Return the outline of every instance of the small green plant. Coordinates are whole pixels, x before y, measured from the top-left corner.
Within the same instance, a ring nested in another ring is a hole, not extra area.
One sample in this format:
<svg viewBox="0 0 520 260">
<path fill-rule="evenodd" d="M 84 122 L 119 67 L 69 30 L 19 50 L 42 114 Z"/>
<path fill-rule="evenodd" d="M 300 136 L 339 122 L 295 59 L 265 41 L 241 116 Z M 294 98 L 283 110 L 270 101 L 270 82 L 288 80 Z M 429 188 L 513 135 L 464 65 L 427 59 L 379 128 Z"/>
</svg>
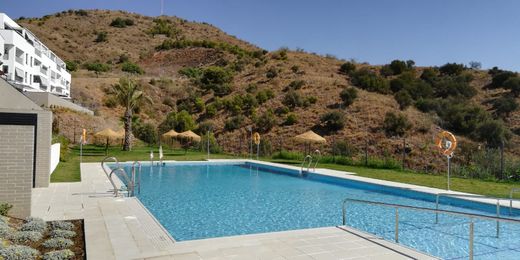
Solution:
<svg viewBox="0 0 520 260">
<path fill-rule="evenodd" d="M 176 36 L 180 33 L 179 32 L 175 27 L 171 21 L 169 20 L 158 18 L 159 19 L 154 19 L 154 26 L 150 29 L 149 33 L 153 36 L 158 35 L 164 35 L 168 37 L 172 37 Z"/>
<path fill-rule="evenodd" d="M 36 259 L 40 255 L 39 251 L 30 247 L 21 245 L 13 245 L 2 249 L 0 249 L 0 256 L 2 259 L 11 260 L 31 260 Z"/>
<path fill-rule="evenodd" d="M 273 159 L 292 160 L 296 160 L 298 161 L 302 159 L 303 157 L 304 156 L 300 153 L 296 152 L 292 152 L 284 150 L 281 150 L 281 151 L 274 153 L 272 156 Z"/>
<path fill-rule="evenodd" d="M 108 33 L 103 31 L 102 32 L 98 32 L 96 35 L 96 37 L 95 42 L 98 43 L 104 42 L 108 41 Z"/>
<path fill-rule="evenodd" d="M 283 123 L 286 125 L 293 125 L 297 123 L 298 121 L 297 115 L 293 113 L 289 113 L 286 118 L 285 122 Z"/>
<path fill-rule="evenodd" d="M 50 237 L 55 238 L 72 238 L 76 236 L 76 232 L 68 230 L 67 230 L 55 229 L 57 230 L 53 230 L 49 233 Z"/>
<path fill-rule="evenodd" d="M 232 131 L 241 127 L 245 118 L 241 115 L 237 115 L 237 116 L 232 117 L 225 122 L 225 129 L 229 131 Z"/>
<path fill-rule="evenodd" d="M 410 106 L 413 102 L 413 100 L 411 96 L 408 91 L 404 90 L 402 90 L 398 92 L 393 96 L 399 105 L 400 109 L 403 110 Z"/>
<path fill-rule="evenodd" d="M 43 260 L 67 260 L 74 259 L 75 254 L 69 249 L 64 249 L 62 250 L 57 250 L 48 252 L 43 255 Z"/>
<path fill-rule="evenodd" d="M 268 110 L 256 119 L 256 127 L 259 131 L 264 133 L 267 132 L 273 128 L 277 123 L 277 122 L 276 118 L 271 110 Z"/>
<path fill-rule="evenodd" d="M 332 112 L 328 112 L 321 116 L 321 121 L 328 130 L 332 131 L 336 131 L 340 130 L 344 128 L 345 124 L 344 114 L 342 112 L 338 111 L 330 111 Z"/>
<path fill-rule="evenodd" d="M 9 240 L 10 240 L 16 243 L 24 243 L 35 242 L 40 241 L 43 237 L 42 233 L 35 231 L 19 231 L 10 235 Z"/>
<path fill-rule="evenodd" d="M 54 221 L 50 223 L 51 229 L 56 230 L 73 230 L 75 225 L 70 222 L 64 221 Z"/>
<path fill-rule="evenodd" d="M 118 28 L 124 28 L 128 26 L 132 26 L 134 25 L 134 21 L 132 19 L 126 18 L 122 18 L 118 17 L 118 18 L 113 19 L 111 23 L 110 22 L 110 26 Z"/>
<path fill-rule="evenodd" d="M 356 70 L 356 65 L 354 63 L 350 62 L 346 62 L 341 65 L 339 69 L 340 73 L 342 73 L 348 75 Z"/>
<path fill-rule="evenodd" d="M 65 62 L 66 64 L 66 68 L 67 70 L 73 72 L 71 71 L 75 71 L 77 70 L 79 66 L 78 62 L 74 61 L 67 61 Z"/>
<path fill-rule="evenodd" d="M 272 79 L 278 76 L 278 70 L 274 67 L 270 67 L 266 72 L 266 76 L 268 79 Z"/>
<path fill-rule="evenodd" d="M 46 248 L 59 249 L 65 249 L 74 245 L 74 243 L 72 240 L 64 238 L 50 238 L 52 239 L 48 239 L 42 243 L 42 246 Z"/>
<path fill-rule="evenodd" d="M 129 61 L 127 61 L 123 63 L 121 69 L 122 71 L 134 74 L 144 74 L 145 71 L 138 65 Z"/>
<path fill-rule="evenodd" d="M 11 233 L 12 235 L 13 230 L 14 229 L 10 228 L 8 224 L 2 221 L 0 221 L 0 238 L 7 238 Z"/>
<path fill-rule="evenodd" d="M 385 131 L 388 136 L 401 136 L 405 135 L 406 132 L 411 129 L 412 125 L 404 114 L 396 114 L 392 112 L 388 112 L 385 116 L 383 127 Z"/>
<path fill-rule="evenodd" d="M 13 206 L 11 204 L 7 203 L 0 203 L 0 215 L 3 216 L 7 216 L 9 212 L 12 208 Z"/>
<path fill-rule="evenodd" d="M 343 104 L 346 106 L 344 107 L 349 107 L 354 101 L 357 97 L 358 96 L 357 91 L 357 89 L 350 87 L 351 88 L 346 88 L 341 91 L 340 93 L 340 97 L 343 102 Z"/>
<path fill-rule="evenodd" d="M 47 228 L 47 223 L 43 220 L 39 218 L 32 218 L 29 220 L 21 226 L 20 230 L 23 231 L 27 231 L 44 232 Z"/>
<path fill-rule="evenodd" d="M 87 70 L 96 72 L 97 73 L 110 71 L 111 67 L 109 64 L 97 62 L 92 62 L 94 63 L 86 63 L 84 66 Z"/>
</svg>

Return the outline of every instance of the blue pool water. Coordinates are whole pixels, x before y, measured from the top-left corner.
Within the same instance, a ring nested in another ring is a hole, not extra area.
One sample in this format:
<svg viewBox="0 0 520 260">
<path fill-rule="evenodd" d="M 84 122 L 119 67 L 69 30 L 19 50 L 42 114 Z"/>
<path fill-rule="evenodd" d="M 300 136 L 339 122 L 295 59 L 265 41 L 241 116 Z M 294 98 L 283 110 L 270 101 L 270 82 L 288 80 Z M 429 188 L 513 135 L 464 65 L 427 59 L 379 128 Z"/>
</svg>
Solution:
<svg viewBox="0 0 520 260">
<path fill-rule="evenodd" d="M 175 163 L 160 167 L 143 166 L 141 178 L 141 193 L 136 196 L 177 241 L 246 234 L 342 225 L 342 212 L 341 207 L 343 199 L 348 198 L 425 207 L 435 208 L 435 196 L 428 194 L 402 189 L 312 174 L 302 177 L 296 171 L 256 164 L 186 163 Z M 467 218 L 439 215 L 439 224 L 435 224 L 435 214 L 401 209 L 399 213 L 399 243 L 445 259 L 467 259 L 469 247 L 469 221 Z M 496 223 L 492 221 L 475 220 L 475 259 L 520 259 L 520 225 L 501 223 L 500 238 L 496 238 Z M 361 204 L 353 204 L 347 206 L 347 225 L 371 233 L 379 235 L 390 241 L 394 239 L 395 209 Z M 495 206 L 452 198 L 441 198 L 441 209 L 493 215 L 497 212 Z M 520 214 L 517 209 L 510 217 L 508 208 L 503 208 L 502 214 L 506 217 L 517 218 Z"/>
</svg>

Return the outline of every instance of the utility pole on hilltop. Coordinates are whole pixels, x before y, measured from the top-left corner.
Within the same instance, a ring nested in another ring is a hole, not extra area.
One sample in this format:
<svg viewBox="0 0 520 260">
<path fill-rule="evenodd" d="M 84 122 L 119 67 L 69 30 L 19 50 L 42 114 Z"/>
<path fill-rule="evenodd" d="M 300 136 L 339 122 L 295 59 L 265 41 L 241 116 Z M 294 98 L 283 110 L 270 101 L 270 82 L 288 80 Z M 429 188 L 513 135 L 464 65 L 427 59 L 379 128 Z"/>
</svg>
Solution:
<svg viewBox="0 0 520 260">
<path fill-rule="evenodd" d="M 164 0 L 161 0 L 161 10 L 160 15 L 162 16 L 164 13 Z"/>
</svg>

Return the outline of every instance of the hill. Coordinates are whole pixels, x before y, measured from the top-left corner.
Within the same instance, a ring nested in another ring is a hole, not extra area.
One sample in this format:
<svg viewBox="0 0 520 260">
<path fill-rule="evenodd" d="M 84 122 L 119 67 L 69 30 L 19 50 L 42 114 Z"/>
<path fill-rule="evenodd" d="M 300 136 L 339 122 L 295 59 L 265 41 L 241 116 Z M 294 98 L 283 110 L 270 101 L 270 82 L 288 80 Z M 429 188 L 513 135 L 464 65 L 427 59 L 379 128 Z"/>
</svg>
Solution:
<svg viewBox="0 0 520 260">
<path fill-rule="evenodd" d="M 120 77 L 131 75 L 141 83 L 154 103 L 142 107 L 138 114 L 138 125 L 150 124 L 163 129 L 171 125 L 183 131 L 184 125 L 176 123 L 176 116 L 184 109 L 196 123 L 189 128 L 204 129 L 211 126 L 221 147 L 230 152 L 246 152 L 247 125 L 262 133 L 262 150 L 267 153 L 292 148 L 301 149 L 301 145 L 294 142 L 291 137 L 311 129 L 325 136 L 329 141 L 322 149 L 331 153 L 343 154 L 361 161 L 367 148 L 369 155 L 379 158 L 379 164 L 395 164 L 403 154 L 403 135 L 406 139 L 406 167 L 430 172 L 444 169 L 445 162 L 431 142 L 440 127 L 455 132 L 461 141 L 456 157 L 461 174 L 475 174 L 464 170 L 484 156 L 477 147 L 497 148 L 497 136 L 507 140 L 506 153 L 513 158 L 519 153 L 520 140 L 516 134 L 520 121 L 520 114 L 513 105 L 518 101 L 511 88 L 515 83 L 503 84 L 508 78 L 516 78 L 516 74 L 498 70 L 489 72 L 456 64 L 448 64 L 440 68 L 415 67 L 413 62 L 397 61 L 381 66 L 346 61 L 330 56 L 322 56 L 299 50 L 282 49 L 269 52 L 228 34 L 209 24 L 192 22 L 176 17 L 150 17 L 118 11 L 92 10 L 71 10 L 39 18 L 24 18 L 17 21 L 33 32 L 50 48 L 66 61 L 73 72 L 72 97 L 76 101 L 96 110 L 95 118 L 66 111 L 57 111 L 60 131 L 71 139 L 73 129 L 88 128 L 89 132 L 106 127 L 121 128 L 122 108 L 115 107 L 108 94 Z M 499 83 L 495 77 L 507 77 Z M 353 102 L 344 101 L 354 96 Z"/>
</svg>

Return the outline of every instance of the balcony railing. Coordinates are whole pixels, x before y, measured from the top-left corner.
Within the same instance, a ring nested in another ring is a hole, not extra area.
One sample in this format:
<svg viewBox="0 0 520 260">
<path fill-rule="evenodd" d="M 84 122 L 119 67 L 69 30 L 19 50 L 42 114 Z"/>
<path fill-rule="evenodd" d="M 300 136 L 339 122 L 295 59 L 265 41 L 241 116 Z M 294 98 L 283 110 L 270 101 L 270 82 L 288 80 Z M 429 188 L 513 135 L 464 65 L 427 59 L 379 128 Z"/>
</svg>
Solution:
<svg viewBox="0 0 520 260">
<path fill-rule="evenodd" d="M 4 53 L 3 58 L 5 60 L 9 60 L 9 54 L 8 53 Z"/>
<path fill-rule="evenodd" d="M 23 58 L 21 57 L 16 56 L 15 60 L 17 60 L 15 61 L 23 65 L 24 61 L 23 63 Z"/>
<path fill-rule="evenodd" d="M 47 75 L 47 69 L 45 69 L 42 67 L 41 66 L 40 71 L 41 73 L 45 75 Z"/>
</svg>

